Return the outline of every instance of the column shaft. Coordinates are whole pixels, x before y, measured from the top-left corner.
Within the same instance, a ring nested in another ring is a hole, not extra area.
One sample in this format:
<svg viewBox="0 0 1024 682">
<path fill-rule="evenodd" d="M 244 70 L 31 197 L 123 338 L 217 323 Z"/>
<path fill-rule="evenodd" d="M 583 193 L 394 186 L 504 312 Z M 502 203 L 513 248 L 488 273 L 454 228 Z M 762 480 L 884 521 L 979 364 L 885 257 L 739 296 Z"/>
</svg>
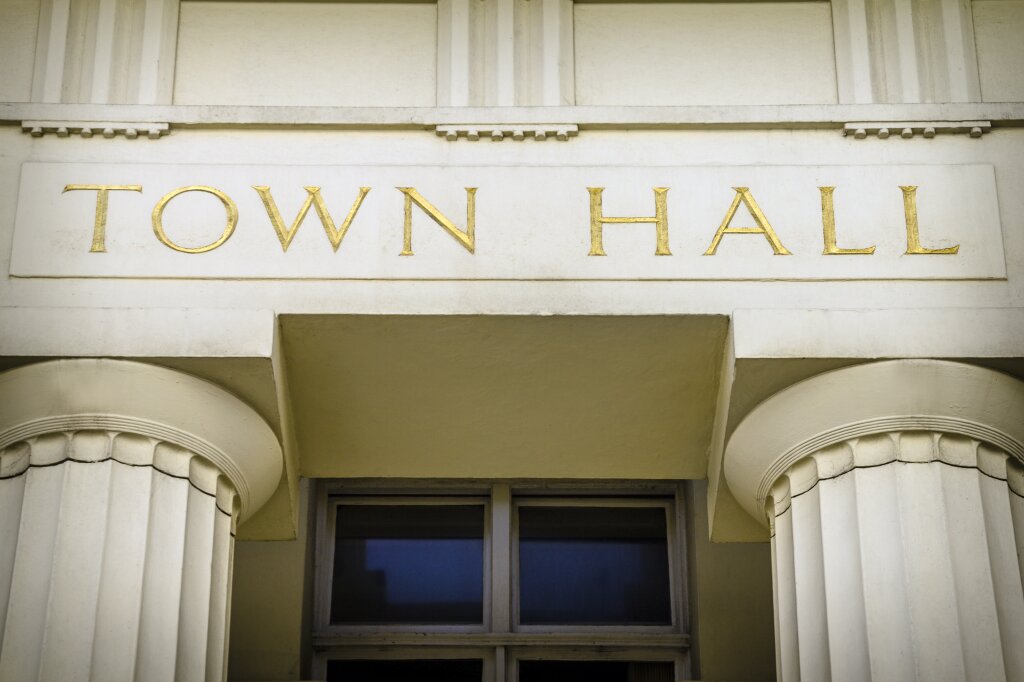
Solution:
<svg viewBox="0 0 1024 682">
<path fill-rule="evenodd" d="M 1024 680 L 1024 580 L 1021 517 L 1013 508 L 1024 506 L 1022 464 L 998 448 L 968 437 L 925 431 L 903 431 L 861 437 L 817 451 L 794 464 L 776 481 L 766 505 L 773 528 L 780 680 Z"/>
<path fill-rule="evenodd" d="M 0 503 L 4 532 L 0 532 L 0 624 L 0 679 L 111 682 L 135 680 L 148 682 L 222 680 L 225 672 L 224 657 L 233 530 L 237 509 L 233 485 L 208 461 L 183 448 L 148 437 L 104 430 L 49 433 L 18 442 L 0 452 Z"/>
</svg>

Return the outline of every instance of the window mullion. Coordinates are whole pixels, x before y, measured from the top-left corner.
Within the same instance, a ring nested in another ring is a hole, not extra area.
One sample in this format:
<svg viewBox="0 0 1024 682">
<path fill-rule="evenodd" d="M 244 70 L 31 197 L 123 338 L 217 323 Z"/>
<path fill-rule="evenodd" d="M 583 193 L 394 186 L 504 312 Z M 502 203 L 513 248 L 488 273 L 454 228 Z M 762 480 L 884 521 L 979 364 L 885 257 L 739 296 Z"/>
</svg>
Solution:
<svg viewBox="0 0 1024 682">
<path fill-rule="evenodd" d="M 496 483 L 492 490 L 491 523 L 491 629 L 492 633 L 506 633 L 511 631 L 511 488 L 507 483 Z"/>
</svg>

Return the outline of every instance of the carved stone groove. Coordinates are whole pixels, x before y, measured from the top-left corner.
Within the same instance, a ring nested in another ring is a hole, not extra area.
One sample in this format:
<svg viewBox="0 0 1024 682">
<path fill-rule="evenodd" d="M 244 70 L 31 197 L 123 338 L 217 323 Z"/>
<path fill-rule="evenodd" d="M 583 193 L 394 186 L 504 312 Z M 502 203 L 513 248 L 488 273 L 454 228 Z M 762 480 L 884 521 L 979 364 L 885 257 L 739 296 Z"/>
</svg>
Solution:
<svg viewBox="0 0 1024 682">
<path fill-rule="evenodd" d="M 225 679 L 234 532 L 236 524 L 258 510 L 276 488 L 281 472 L 281 448 L 272 430 L 254 410 L 221 388 L 192 376 L 144 363 L 81 358 L 40 363 L 0 373 L 0 585 L 0 680 L 60 680 L 64 682 L 220 682 Z"/>
<path fill-rule="evenodd" d="M 765 505 L 772 529 L 773 578 L 775 585 L 778 666 L 781 680 L 1019 680 L 1024 678 L 1024 565 L 1024 464 L 1000 448 L 972 438 L 931 431 L 897 431 L 863 436 L 826 447 L 796 462 L 775 481 Z"/>
<path fill-rule="evenodd" d="M 0 648 L 0 679 L 120 680 L 222 680 L 224 676 L 233 535 L 239 507 L 234 487 L 208 460 L 175 445 L 141 435 L 106 431 L 53 432 L 9 445 L 0 452 L 0 621 L 4 626 Z"/>
</svg>

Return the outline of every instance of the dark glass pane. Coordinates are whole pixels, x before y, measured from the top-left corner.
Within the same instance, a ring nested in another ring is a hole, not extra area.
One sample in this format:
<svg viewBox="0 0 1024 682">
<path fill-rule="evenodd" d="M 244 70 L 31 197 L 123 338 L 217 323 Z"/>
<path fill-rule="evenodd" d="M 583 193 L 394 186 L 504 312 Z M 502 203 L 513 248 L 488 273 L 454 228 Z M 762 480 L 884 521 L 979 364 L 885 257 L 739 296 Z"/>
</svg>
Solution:
<svg viewBox="0 0 1024 682">
<path fill-rule="evenodd" d="M 482 661 L 478 660 L 352 660 L 344 661 L 334 660 L 328 662 L 326 682 L 482 682 Z"/>
<path fill-rule="evenodd" d="M 435 623 L 452 624 L 482 623 L 483 605 L 483 541 L 484 509 L 483 505 L 340 505 L 337 510 L 334 566 L 331 611 L 331 622 L 341 624 Z"/>
<path fill-rule="evenodd" d="M 583 661 L 519 661 L 519 682 L 673 682 L 673 664 L 669 662 L 584 661 Z"/>
<path fill-rule="evenodd" d="M 669 568 L 665 513 L 663 508 L 622 508 L 524 506 L 519 509 L 520 622 L 524 624 L 611 624 L 662 625 L 671 623 Z"/>
</svg>

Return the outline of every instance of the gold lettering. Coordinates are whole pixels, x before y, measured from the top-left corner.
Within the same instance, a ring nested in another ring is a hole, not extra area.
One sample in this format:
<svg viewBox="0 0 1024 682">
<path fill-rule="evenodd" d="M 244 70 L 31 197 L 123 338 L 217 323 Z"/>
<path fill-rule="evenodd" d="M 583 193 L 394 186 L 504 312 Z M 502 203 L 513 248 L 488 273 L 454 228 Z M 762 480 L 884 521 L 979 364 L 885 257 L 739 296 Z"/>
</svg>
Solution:
<svg viewBox="0 0 1024 682">
<path fill-rule="evenodd" d="M 304 187 L 308 194 L 290 228 L 285 228 L 283 219 L 273 198 L 269 186 L 253 186 L 259 195 L 282 246 L 282 250 L 286 252 L 299 227 L 305 218 L 311 206 L 315 206 L 317 214 L 335 252 L 337 251 L 364 199 L 371 187 L 360 187 L 360 192 L 342 224 L 338 230 L 320 194 L 320 187 L 310 186 Z"/>
<path fill-rule="evenodd" d="M 412 248 L 412 203 L 418 206 L 439 225 L 443 228 L 465 248 L 471 253 L 475 253 L 475 195 L 477 188 L 465 188 L 467 195 L 467 226 L 465 232 L 461 231 L 457 226 L 424 198 L 415 188 L 407 187 L 397 187 L 404 195 L 404 228 L 403 249 L 399 256 L 410 256 L 414 255 Z"/>
<path fill-rule="evenodd" d="M 590 197 L 590 222 L 591 246 L 588 256 L 606 256 L 603 246 L 603 224 L 620 224 L 651 223 L 656 224 L 656 248 L 655 255 L 662 256 L 671 255 L 668 242 L 667 192 L 670 188 L 660 187 L 653 188 L 655 196 L 655 215 L 651 217 L 607 217 L 603 215 L 602 199 L 603 187 L 587 187 Z"/>
<path fill-rule="evenodd" d="M 917 186 L 899 186 L 903 194 L 903 198 L 907 236 L 907 250 L 905 255 L 936 254 L 958 254 L 959 245 L 946 248 L 930 249 L 922 247 L 920 240 L 918 216 L 916 201 Z"/>
<path fill-rule="evenodd" d="M 724 234 L 763 234 L 772 247 L 774 255 L 792 255 L 789 251 L 784 247 L 762 211 L 752 196 L 748 187 L 733 187 L 736 194 L 720 226 L 707 250 L 703 255 L 708 256 L 714 256 Z M 759 227 L 730 227 L 731 222 L 741 202 L 747 207 Z"/>
<path fill-rule="evenodd" d="M 835 187 L 831 186 L 819 187 L 821 195 L 822 221 L 824 236 L 824 248 L 823 255 L 855 255 L 859 254 L 870 255 L 874 253 L 876 247 L 872 246 L 864 248 L 842 248 L 837 246 L 837 238 L 833 198 Z"/>
<path fill-rule="evenodd" d="M 82 184 L 69 184 L 64 187 L 62 193 L 79 190 L 92 190 L 97 191 L 93 237 L 90 252 L 106 252 L 105 243 L 105 232 L 110 191 L 133 191 L 142 193 L 142 185 L 104 185 Z"/>
<path fill-rule="evenodd" d="M 238 217 L 237 205 L 223 192 L 210 186 L 185 186 L 172 191 L 161 198 L 154 208 L 152 214 L 152 223 L 153 229 L 159 241 L 170 248 L 180 252 L 193 254 L 209 252 L 224 244 L 233 233 L 237 225 Z M 201 247 L 183 247 L 171 241 L 164 232 L 162 221 L 162 216 L 166 206 L 171 200 L 181 194 L 196 191 L 212 194 L 220 200 L 226 210 L 227 218 L 227 223 L 220 237 L 212 243 Z"/>
</svg>

